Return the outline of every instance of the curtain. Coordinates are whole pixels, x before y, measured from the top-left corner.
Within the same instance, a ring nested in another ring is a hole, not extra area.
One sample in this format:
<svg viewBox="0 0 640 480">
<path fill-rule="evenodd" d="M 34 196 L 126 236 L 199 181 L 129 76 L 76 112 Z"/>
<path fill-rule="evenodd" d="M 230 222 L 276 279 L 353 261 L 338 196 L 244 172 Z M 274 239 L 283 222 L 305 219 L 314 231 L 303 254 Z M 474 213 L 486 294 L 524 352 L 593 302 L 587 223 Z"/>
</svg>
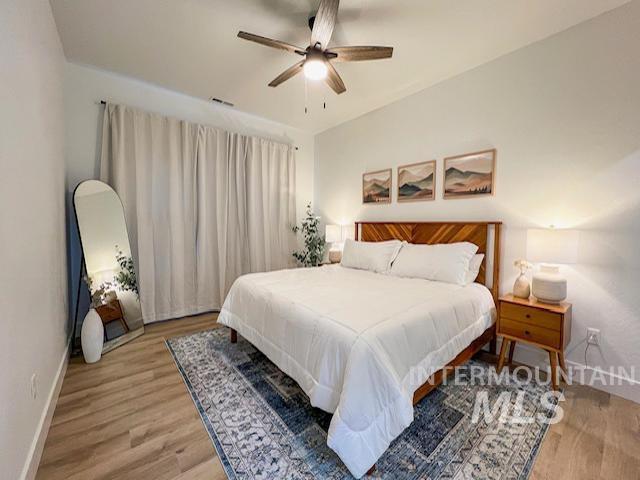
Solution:
<svg viewBox="0 0 640 480">
<path fill-rule="evenodd" d="M 143 316 L 146 323 L 219 309 L 233 281 L 245 273 L 292 267 L 291 252 L 296 242 L 290 227 L 295 223 L 295 164 L 292 146 L 264 139 L 227 132 L 223 130 L 141 111 L 124 106 L 108 104 L 104 112 L 101 163 L 101 179 L 113 187 L 122 200 L 138 276 Z"/>
</svg>

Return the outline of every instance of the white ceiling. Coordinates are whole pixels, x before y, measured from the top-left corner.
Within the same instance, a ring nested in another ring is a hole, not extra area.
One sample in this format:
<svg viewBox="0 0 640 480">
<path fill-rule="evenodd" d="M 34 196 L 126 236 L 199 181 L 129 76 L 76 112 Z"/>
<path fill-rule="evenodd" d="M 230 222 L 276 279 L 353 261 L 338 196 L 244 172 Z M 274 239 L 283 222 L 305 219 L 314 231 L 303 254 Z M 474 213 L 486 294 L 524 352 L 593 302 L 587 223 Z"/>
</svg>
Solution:
<svg viewBox="0 0 640 480">
<path fill-rule="evenodd" d="M 266 85 L 282 71 L 300 59 L 297 55 L 275 50 L 236 38 L 239 29 L 306 47 L 309 41 L 308 17 L 316 11 L 319 0 L 50 0 L 67 58 L 71 61 L 94 66 L 140 79 L 197 97 L 209 98 L 213 96 L 235 103 L 236 108 L 312 132 L 319 132 L 384 105 L 624 4 L 625 0 L 342 0 L 332 45 L 381 45 L 395 47 L 393 59 L 335 65 L 347 85 L 347 92 L 337 97 L 325 84 L 308 83 L 309 114 L 305 114 L 305 82 L 302 74 L 274 89 Z"/>
</svg>

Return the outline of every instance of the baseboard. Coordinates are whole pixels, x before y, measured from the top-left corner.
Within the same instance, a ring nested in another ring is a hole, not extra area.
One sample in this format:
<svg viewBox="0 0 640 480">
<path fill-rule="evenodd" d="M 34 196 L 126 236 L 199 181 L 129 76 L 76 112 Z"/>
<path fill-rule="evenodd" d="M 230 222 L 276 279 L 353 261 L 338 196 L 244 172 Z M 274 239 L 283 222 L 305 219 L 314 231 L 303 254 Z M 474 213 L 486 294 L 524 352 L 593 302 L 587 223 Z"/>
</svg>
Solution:
<svg viewBox="0 0 640 480">
<path fill-rule="evenodd" d="M 42 414 L 26 461 L 21 475 L 19 480 L 31 480 L 35 479 L 44 447 L 55 409 L 66 371 L 68 363 L 70 351 L 70 342 L 66 348 L 61 359 L 55 378 Z"/>
<path fill-rule="evenodd" d="M 582 368 L 585 370 L 584 383 L 594 388 L 608 393 L 613 394 L 640 404 L 640 381 L 636 380 L 624 379 L 618 375 L 609 371 L 596 367 L 592 367 L 575 361 L 567 360 L 567 365 L 576 368 Z M 548 368 L 548 354 L 540 349 L 522 343 L 518 343 L 515 350 L 514 361 L 530 366 L 537 366 L 541 368 Z M 606 382 L 596 380 L 605 378 Z M 574 379 L 578 384 L 580 379 Z"/>
</svg>

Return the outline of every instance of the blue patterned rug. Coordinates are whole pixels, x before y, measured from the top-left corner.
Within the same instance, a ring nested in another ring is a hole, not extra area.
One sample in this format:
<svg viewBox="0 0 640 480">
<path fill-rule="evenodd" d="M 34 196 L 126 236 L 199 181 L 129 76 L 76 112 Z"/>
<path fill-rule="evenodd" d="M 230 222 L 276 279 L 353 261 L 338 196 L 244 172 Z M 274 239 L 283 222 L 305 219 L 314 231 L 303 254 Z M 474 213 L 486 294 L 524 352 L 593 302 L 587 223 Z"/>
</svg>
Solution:
<svg viewBox="0 0 640 480">
<path fill-rule="evenodd" d="M 230 344 L 228 328 L 215 329 L 168 340 L 167 344 L 217 451 L 229 479 L 346 479 L 353 478 L 336 454 L 326 446 L 326 437 L 331 415 L 310 406 L 308 399 L 296 382 L 284 374 L 260 352 L 239 336 L 237 344 Z M 391 445 L 377 463 L 377 470 L 371 478 L 401 480 L 422 479 L 526 479 L 530 473 L 536 453 L 549 426 L 535 414 L 550 416 L 552 411 L 541 409 L 539 399 L 548 386 L 527 383 L 495 386 L 469 385 L 441 385 L 415 407 L 415 421 Z M 523 392 L 522 409 L 537 419 L 531 424 L 515 424 L 481 420 L 475 423 L 471 421 L 476 395 L 480 390 L 487 391 L 489 399 L 494 400 L 504 391 Z M 474 359 L 471 364 L 486 377 L 494 367 Z"/>
</svg>

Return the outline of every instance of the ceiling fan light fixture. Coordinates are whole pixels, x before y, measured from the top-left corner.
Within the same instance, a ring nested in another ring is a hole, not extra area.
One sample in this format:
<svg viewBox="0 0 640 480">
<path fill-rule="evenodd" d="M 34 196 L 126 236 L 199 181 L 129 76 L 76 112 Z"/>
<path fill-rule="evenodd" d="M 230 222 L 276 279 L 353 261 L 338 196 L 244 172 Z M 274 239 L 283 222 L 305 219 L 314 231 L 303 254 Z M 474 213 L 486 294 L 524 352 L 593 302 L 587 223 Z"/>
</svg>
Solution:
<svg viewBox="0 0 640 480">
<path fill-rule="evenodd" d="M 392 57 L 393 47 L 367 46 L 355 46 L 329 47 L 332 35 L 336 24 L 340 0 L 321 0 L 316 15 L 308 19 L 311 30 L 310 44 L 306 49 L 281 41 L 242 31 L 238 31 L 238 37 L 250 41 L 272 48 L 294 53 L 304 58 L 284 71 L 268 84 L 271 87 L 276 87 L 300 73 L 304 73 L 306 79 L 317 81 L 323 81 L 338 95 L 347 91 L 344 83 L 332 62 L 351 62 L 384 59 Z"/>
<path fill-rule="evenodd" d="M 307 79 L 316 81 L 325 79 L 328 73 L 328 69 L 324 61 L 317 59 L 308 59 L 304 64 L 303 68 L 304 74 Z"/>
</svg>

